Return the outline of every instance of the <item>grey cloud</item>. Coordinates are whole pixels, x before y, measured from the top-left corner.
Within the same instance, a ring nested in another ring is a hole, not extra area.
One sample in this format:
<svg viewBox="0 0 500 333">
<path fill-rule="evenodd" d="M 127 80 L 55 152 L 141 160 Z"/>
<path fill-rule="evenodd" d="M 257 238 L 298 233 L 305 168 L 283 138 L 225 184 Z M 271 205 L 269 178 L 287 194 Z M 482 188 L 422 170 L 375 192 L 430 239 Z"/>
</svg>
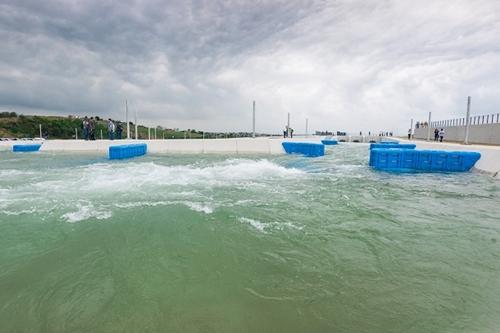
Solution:
<svg viewBox="0 0 500 333">
<path fill-rule="evenodd" d="M 312 127 L 320 129 L 375 130 L 384 129 L 404 132 L 410 117 L 422 118 L 431 110 L 439 117 L 460 116 L 466 95 L 472 94 L 479 112 L 497 112 L 500 101 L 499 79 L 500 5 L 495 1 L 435 1 L 427 3 L 408 1 L 218 1 L 91 1 L 75 2 L 51 1 L 13 1 L 0 3 L 0 106 L 64 114 L 93 114 L 123 118 L 124 98 L 129 100 L 145 123 L 213 130 L 247 130 L 250 124 L 249 110 L 253 99 L 258 101 L 258 124 L 262 131 L 278 132 L 284 123 L 287 112 L 291 112 L 299 133 L 307 116 Z"/>
</svg>

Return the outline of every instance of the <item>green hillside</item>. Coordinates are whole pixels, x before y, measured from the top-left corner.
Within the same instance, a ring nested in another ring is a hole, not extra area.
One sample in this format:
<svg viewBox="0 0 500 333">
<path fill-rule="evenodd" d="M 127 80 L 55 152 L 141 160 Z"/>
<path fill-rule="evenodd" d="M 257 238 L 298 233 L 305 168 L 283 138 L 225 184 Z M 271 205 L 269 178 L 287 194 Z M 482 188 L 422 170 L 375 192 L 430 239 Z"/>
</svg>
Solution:
<svg viewBox="0 0 500 333">
<path fill-rule="evenodd" d="M 75 139 L 75 129 L 77 129 L 79 138 L 82 136 L 82 119 L 70 117 L 18 115 L 12 112 L 2 112 L 0 115 L 0 138 L 30 138 L 39 137 L 39 126 L 42 125 L 42 136 L 48 139 Z M 165 129 L 161 127 L 156 127 L 157 139 L 161 139 L 202 138 L 204 133 L 192 130 L 186 130 L 180 131 L 169 129 Z M 101 139 L 101 131 L 104 139 L 108 138 L 107 121 L 95 116 L 97 120 L 96 133 L 96 139 Z M 138 125 L 138 135 L 139 139 L 148 139 L 148 127 Z M 123 126 L 123 132 L 122 137 L 126 137 L 126 123 L 115 121 L 115 125 L 119 123 Z M 131 122 L 131 136 L 135 138 L 135 125 Z M 206 133 L 205 138 L 216 137 L 217 133 Z M 151 135 L 153 135 L 153 129 L 151 129 Z"/>
</svg>

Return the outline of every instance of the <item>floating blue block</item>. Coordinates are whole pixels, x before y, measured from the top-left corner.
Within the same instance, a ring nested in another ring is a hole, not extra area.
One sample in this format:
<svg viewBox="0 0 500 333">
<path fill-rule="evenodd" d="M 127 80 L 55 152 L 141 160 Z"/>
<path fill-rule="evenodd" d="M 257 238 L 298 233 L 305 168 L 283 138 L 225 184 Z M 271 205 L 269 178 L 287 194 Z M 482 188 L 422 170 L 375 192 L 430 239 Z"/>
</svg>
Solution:
<svg viewBox="0 0 500 333">
<path fill-rule="evenodd" d="M 287 154 L 292 154 L 296 153 L 298 154 L 302 154 L 309 157 L 313 157 L 324 156 L 324 144 L 315 143 L 295 142 L 283 142 L 282 145 Z"/>
<path fill-rule="evenodd" d="M 415 149 L 417 145 L 413 144 L 408 144 L 388 143 L 373 143 L 371 144 L 370 145 L 370 149 L 385 148 L 383 149 L 390 148 L 409 149 Z"/>
<path fill-rule="evenodd" d="M 147 151 L 147 145 L 142 143 L 143 144 L 135 144 L 123 145 L 109 146 L 109 159 L 122 159 L 135 157 L 145 155 Z"/>
<path fill-rule="evenodd" d="M 321 144 L 328 145 L 337 145 L 338 143 L 338 141 L 333 139 L 327 139 L 320 141 L 323 143 Z"/>
<path fill-rule="evenodd" d="M 469 171 L 481 157 L 480 153 L 474 152 L 455 152 L 424 150 L 400 149 L 393 149 L 378 148 L 370 150 L 370 160 L 369 165 L 376 169 L 392 171 L 400 171 L 404 172 L 413 171 L 436 172 L 458 172 Z"/>
<path fill-rule="evenodd" d="M 41 147 L 41 144 L 15 144 L 17 145 L 13 145 L 13 152 L 30 152 L 39 151 Z"/>
</svg>

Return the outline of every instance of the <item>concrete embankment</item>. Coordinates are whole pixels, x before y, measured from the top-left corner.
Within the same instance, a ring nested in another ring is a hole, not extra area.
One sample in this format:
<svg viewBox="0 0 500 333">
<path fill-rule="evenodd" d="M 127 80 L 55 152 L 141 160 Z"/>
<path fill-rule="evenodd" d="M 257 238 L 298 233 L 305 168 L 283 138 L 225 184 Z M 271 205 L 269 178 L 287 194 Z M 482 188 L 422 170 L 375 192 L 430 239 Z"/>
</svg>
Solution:
<svg viewBox="0 0 500 333">
<path fill-rule="evenodd" d="M 500 179 L 500 146 L 472 145 L 465 145 L 456 143 L 436 142 L 432 141 L 406 140 L 401 140 L 401 142 L 410 142 L 416 144 L 416 149 L 442 150 L 451 151 L 475 151 L 481 153 L 481 157 L 475 166 L 476 170 L 493 175 L 495 178 Z"/>
<path fill-rule="evenodd" d="M 116 140 L 112 141 L 106 140 L 87 141 L 81 140 L 48 140 L 44 141 L 40 151 L 85 152 L 98 152 L 107 153 L 110 145 L 115 145 L 137 143 L 147 143 L 149 152 L 154 153 L 185 153 L 189 154 L 208 153 L 239 154 L 285 154 L 282 145 L 282 141 L 309 142 L 320 142 L 321 137 L 312 137 L 310 138 L 297 138 L 291 139 L 269 138 L 254 138 L 213 139 L 159 140 Z M 35 143 L 35 141 L 2 141 L 0 144 L 0 149 L 5 150 L 11 150 L 14 144 L 26 144 Z M 37 144 L 42 141 L 36 141 Z"/>
<path fill-rule="evenodd" d="M 208 153 L 231 154 L 284 154 L 285 152 L 282 146 L 282 141 L 307 142 L 313 142 L 320 143 L 322 137 L 285 139 L 279 138 L 255 138 L 213 139 L 199 140 L 201 139 L 171 140 L 117 140 L 113 141 L 105 140 L 90 141 L 76 140 L 45 140 L 40 151 L 66 152 L 98 152 L 107 154 L 110 145 L 128 144 L 141 142 L 147 143 L 149 153 L 180 153 L 193 154 Z M 500 180 L 500 146 L 468 145 L 420 141 L 416 140 L 412 141 L 398 139 L 402 142 L 416 143 L 418 149 L 426 149 L 454 151 L 476 151 L 481 153 L 481 158 L 476 164 L 475 169 L 492 175 Z M 17 144 L 37 143 L 41 141 L 0 141 L 0 150 L 12 150 L 12 145 Z"/>
</svg>

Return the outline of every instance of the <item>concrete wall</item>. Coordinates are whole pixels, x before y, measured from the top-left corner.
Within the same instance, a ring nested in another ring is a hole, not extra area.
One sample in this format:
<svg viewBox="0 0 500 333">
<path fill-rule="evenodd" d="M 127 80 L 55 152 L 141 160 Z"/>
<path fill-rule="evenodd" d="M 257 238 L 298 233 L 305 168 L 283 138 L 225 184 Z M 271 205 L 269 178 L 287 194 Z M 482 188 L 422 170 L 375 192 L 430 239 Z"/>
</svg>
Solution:
<svg viewBox="0 0 500 333">
<path fill-rule="evenodd" d="M 495 123 L 491 124 L 471 125 L 469 133 L 469 143 L 484 144 L 500 144 L 500 123 Z M 444 138 L 446 141 L 463 142 L 465 137 L 465 126 L 449 126 L 447 127 L 443 127 L 445 134 Z M 428 128 L 419 128 L 415 130 L 414 137 L 417 139 L 426 139 Z M 434 128 L 431 127 L 431 141 L 434 137 Z"/>
<path fill-rule="evenodd" d="M 114 145 L 134 143 L 147 143 L 149 152 L 154 153 L 186 153 L 190 154 L 209 153 L 236 154 L 285 154 L 282 145 L 282 141 L 307 142 L 320 142 L 321 137 L 311 137 L 309 138 L 279 139 L 280 138 L 255 138 L 213 139 L 157 140 L 117 140 L 113 141 L 105 140 L 88 141 L 78 140 L 57 140 L 35 141 L 0 141 L 0 150 L 12 150 L 13 144 L 26 144 L 43 142 L 41 151 L 94 152 L 99 152 L 104 154 L 108 152 L 109 146 Z"/>
</svg>

